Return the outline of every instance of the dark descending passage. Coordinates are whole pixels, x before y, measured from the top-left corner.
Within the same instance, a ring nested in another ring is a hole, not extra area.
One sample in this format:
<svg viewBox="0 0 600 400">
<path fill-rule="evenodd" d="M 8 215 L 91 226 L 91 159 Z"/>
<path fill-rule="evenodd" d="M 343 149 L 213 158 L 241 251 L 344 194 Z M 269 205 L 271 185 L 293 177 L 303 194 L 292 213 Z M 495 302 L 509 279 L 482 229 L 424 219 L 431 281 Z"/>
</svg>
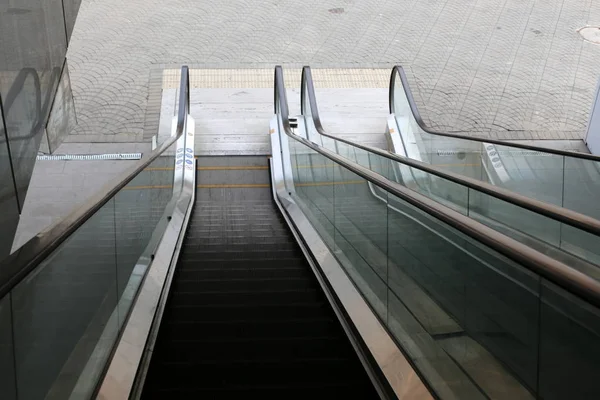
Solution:
<svg viewBox="0 0 600 400">
<path fill-rule="evenodd" d="M 192 398 L 220 399 L 245 397 L 249 398 L 306 399 L 323 398 L 372 399 L 379 398 L 367 375 L 285 221 L 268 195 L 270 188 L 231 188 L 231 182 L 238 183 L 242 176 L 249 177 L 247 170 L 232 171 L 229 165 L 222 174 L 212 171 L 208 182 L 199 173 L 199 184 L 227 184 L 227 188 L 200 189 L 174 277 L 142 395 L 143 399 Z M 268 180 L 268 170 L 253 170 L 251 180 Z M 266 166 L 266 158 L 259 158 L 260 165 Z M 207 159 L 214 162 L 224 159 Z"/>
</svg>

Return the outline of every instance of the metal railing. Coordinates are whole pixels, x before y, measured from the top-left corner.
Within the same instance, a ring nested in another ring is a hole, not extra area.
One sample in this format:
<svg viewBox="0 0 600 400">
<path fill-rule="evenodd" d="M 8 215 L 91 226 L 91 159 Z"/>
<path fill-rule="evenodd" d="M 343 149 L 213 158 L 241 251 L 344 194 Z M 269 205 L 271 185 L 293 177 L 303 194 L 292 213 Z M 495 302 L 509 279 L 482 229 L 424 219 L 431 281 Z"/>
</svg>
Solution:
<svg viewBox="0 0 600 400">
<path fill-rule="evenodd" d="M 173 145 L 184 132 L 186 121 L 190 106 L 189 81 L 189 69 L 185 65 L 181 70 L 181 78 L 176 133 L 151 153 L 148 157 L 144 158 L 99 190 L 83 205 L 54 225 L 32 238 L 19 249 L 0 262 L 0 300 L 8 293 L 28 274 L 32 271 L 67 239 L 74 232 L 88 220 L 141 172 Z"/>
<path fill-rule="evenodd" d="M 591 277 L 494 230 L 425 196 L 411 190 L 341 156 L 293 133 L 290 126 L 286 92 L 282 68 L 278 65 L 275 69 L 275 113 L 281 115 L 284 133 L 290 138 L 301 143 L 305 146 L 349 170 L 353 173 L 376 185 L 421 210 L 512 260 L 570 292 L 579 296 L 595 306 L 600 306 L 600 283 Z M 318 114 L 314 124 L 322 131 Z M 592 229 L 598 228 L 594 225 Z"/>
<path fill-rule="evenodd" d="M 590 154 L 575 152 L 536 146 L 523 144 L 510 141 L 506 141 L 463 135 L 455 133 L 448 133 L 436 131 L 428 127 L 423 120 L 421 116 L 411 91 L 405 71 L 402 66 L 395 66 L 392 70 L 389 89 L 389 108 L 390 114 L 394 113 L 395 91 L 396 79 L 400 79 L 413 116 L 420 129 L 427 133 L 432 135 L 441 136 L 484 143 L 500 145 L 534 151 L 581 159 L 597 161 L 600 162 L 600 157 Z"/>
<path fill-rule="evenodd" d="M 311 110 L 311 116 L 314 126 L 319 134 L 332 139 L 366 151 L 399 163 L 428 173 L 486 194 L 514 205 L 593 234 L 600 236 L 600 222 L 596 219 L 574 211 L 537 200 L 531 198 L 488 183 L 454 173 L 445 171 L 432 165 L 397 155 L 397 154 L 328 134 L 323 128 L 320 119 L 310 67 L 304 67 L 302 75 L 301 106 L 302 114 L 306 115 L 305 111 L 308 105 Z M 512 146 L 512 143 L 501 142 L 501 144 Z M 563 152 L 570 155 L 579 153 Z M 546 151 L 539 148 L 534 148 L 540 151 Z M 586 158 L 590 155 L 581 154 Z M 556 149 L 557 154 L 562 153 Z"/>
</svg>

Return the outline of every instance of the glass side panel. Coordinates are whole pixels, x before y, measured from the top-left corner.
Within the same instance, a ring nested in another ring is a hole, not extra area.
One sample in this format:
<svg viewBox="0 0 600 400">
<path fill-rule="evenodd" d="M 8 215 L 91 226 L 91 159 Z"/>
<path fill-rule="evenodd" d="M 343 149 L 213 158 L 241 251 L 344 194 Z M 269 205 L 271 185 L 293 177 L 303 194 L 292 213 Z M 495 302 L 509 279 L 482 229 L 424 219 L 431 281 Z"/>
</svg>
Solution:
<svg viewBox="0 0 600 400">
<path fill-rule="evenodd" d="M 334 193 L 335 237 L 335 249 L 344 254 L 348 261 L 344 264 L 348 273 L 382 319 L 387 319 L 387 292 L 386 288 L 387 276 L 387 215 L 386 198 L 375 198 L 369 189 L 369 182 L 341 166 L 335 166 Z"/>
<path fill-rule="evenodd" d="M 327 234 L 326 242 L 356 286 L 438 397 L 444 399 L 469 399 L 598 398 L 600 391 L 595 381 L 600 372 L 597 366 L 600 325 L 600 310 L 546 281 L 536 274 L 396 196 L 390 194 L 340 165 L 333 165 L 333 181 L 315 166 L 311 174 L 300 171 L 300 167 L 323 165 L 325 158 L 295 140 L 289 147 L 291 155 L 297 159 L 291 168 L 297 169 L 292 185 L 296 187 L 294 197 L 314 225 L 327 221 L 328 229 L 316 229 Z M 496 211 L 510 215 L 512 211 L 494 204 Z M 321 209 L 333 214 L 333 226 Z M 327 187 L 325 193 L 313 190 L 319 187 Z M 315 202 L 327 206 L 315 207 Z"/>
<path fill-rule="evenodd" d="M 16 388 L 14 364 L 15 360 L 14 355 L 13 341 L 12 320 L 10 301 L 10 293 L 0 300 L 0 398 L 8 400 L 16 400 Z"/>
<path fill-rule="evenodd" d="M 390 289 L 421 325 L 421 343 L 424 347 L 413 350 L 412 357 L 437 371 L 446 380 L 463 383 L 453 389 L 458 398 L 471 398 L 468 379 L 474 380 L 490 398 L 511 398 L 516 394 L 527 394 L 527 389 L 520 386 L 515 378 L 526 379 L 530 385 L 535 383 L 535 370 L 536 352 L 535 333 L 528 321 L 536 321 L 536 278 L 522 268 L 400 199 L 389 195 L 389 206 L 394 211 L 389 213 L 390 245 Z M 421 351 L 426 354 L 433 353 L 435 357 L 421 357 Z M 497 381 L 498 375 L 505 381 L 501 384 Z M 460 374 L 458 370 L 464 370 L 467 376 Z M 410 285 L 411 291 L 403 290 Z"/>
<path fill-rule="evenodd" d="M 564 181 L 564 207 L 573 210 L 600 220 L 600 190 L 600 163 L 592 160 L 588 160 L 569 158 L 565 158 Z"/>
<path fill-rule="evenodd" d="M 56 91 L 67 48 L 67 41 L 62 0 L 47 0 L 43 1 L 3 1 L 0 10 L 0 55 L 0 73 L 3 78 L 0 82 L 0 96 L 3 102 L 5 120 L 20 205 L 24 204 L 25 199 L 50 107 Z"/>
<path fill-rule="evenodd" d="M 371 153 L 352 145 L 329 138 L 334 144 L 333 148 L 338 154 L 406 187 L 430 198 L 465 215 L 467 215 L 496 230 L 545 253 L 551 252 L 553 256 L 576 267 L 583 272 L 590 273 L 595 277 L 600 278 L 599 274 L 585 262 L 600 266 L 600 250 L 597 237 L 582 230 L 562 223 L 542 215 L 460 184 L 377 154 Z M 550 171 L 553 162 L 546 157 Z M 588 210 L 593 206 L 590 199 Z"/>
<path fill-rule="evenodd" d="M 525 196 L 569 209 L 600 220 L 600 203 L 594 200 L 600 197 L 600 162 L 553 154 L 542 151 L 524 149 L 515 147 L 431 134 L 421 129 L 411 111 L 401 79 L 397 76 L 393 90 L 394 96 L 394 112 L 401 136 L 413 138 L 417 145 L 418 151 L 407 156 L 438 166 L 445 170 L 494 184 Z"/>
<path fill-rule="evenodd" d="M 115 202 L 111 200 L 81 227 L 56 251 L 33 272 L 13 289 L 12 298 L 17 376 L 19 398 L 34 399 L 50 397 L 65 398 L 76 388 L 80 374 L 84 371 L 88 360 L 95 353 L 97 344 L 116 340 L 118 323 L 115 311 L 118 302 L 115 229 Z"/>
<path fill-rule="evenodd" d="M 122 311 L 119 316 L 119 323 L 122 324 L 149 264 L 149 259 L 144 263 L 138 263 L 138 260 L 150 243 L 153 233 L 165 211 L 166 206 L 173 196 L 175 154 L 167 154 L 159 157 L 117 194 L 114 199 L 115 203 L 116 236 L 117 288 L 118 297 L 121 301 L 119 307 Z"/>
<path fill-rule="evenodd" d="M 70 236 L 67 240 L 11 291 L 12 307 L 8 312 L 12 312 L 17 387 L 20 399 L 54 398 L 90 398 L 108 360 L 131 307 L 134 298 L 151 261 L 151 257 L 161 237 L 167 222 L 166 214 L 174 195 L 181 191 L 183 168 L 183 149 L 177 150 L 174 144 L 122 189 Z M 0 307 L 0 354 L 7 346 L 2 347 L 3 331 L 9 325 L 4 321 L 6 312 Z"/>
<path fill-rule="evenodd" d="M 565 159 L 563 156 L 533 151 L 506 146 L 486 144 L 486 146 L 494 146 L 497 153 L 498 161 L 492 163 L 492 167 L 489 171 L 489 182 L 528 197 L 559 206 L 563 206 L 564 164 Z"/>
<path fill-rule="evenodd" d="M 334 247 L 334 204 L 333 163 L 325 157 L 307 148 L 302 149 L 299 143 L 292 141 L 290 147 L 294 180 L 292 184 L 295 188 L 295 194 L 299 197 L 303 199 L 303 204 L 308 215 L 313 217 L 311 221 L 322 237 L 330 247 Z"/>
<path fill-rule="evenodd" d="M 468 212 L 470 217 L 479 221 L 508 236 L 512 237 L 533 247 L 538 247 L 534 240 L 534 238 L 558 248 L 562 245 L 560 241 L 561 233 L 561 223 L 557 221 L 486 194 L 469 188 L 469 203 Z"/>
<path fill-rule="evenodd" d="M 540 344 L 540 369 L 539 388 L 540 398 L 549 399 L 594 399 L 599 397 L 598 378 L 600 374 L 600 311 L 552 284 L 544 280 L 542 288 Z"/>
<path fill-rule="evenodd" d="M 13 173 L 13 166 L 11 161 L 7 141 L 8 143 L 7 134 L 4 125 L 4 121 L 2 117 L 2 106 L 0 103 L 0 208 L 2 211 L 0 214 L 0 261 L 10 254 L 19 221 L 19 205 L 15 188 L 15 183 Z"/>
</svg>

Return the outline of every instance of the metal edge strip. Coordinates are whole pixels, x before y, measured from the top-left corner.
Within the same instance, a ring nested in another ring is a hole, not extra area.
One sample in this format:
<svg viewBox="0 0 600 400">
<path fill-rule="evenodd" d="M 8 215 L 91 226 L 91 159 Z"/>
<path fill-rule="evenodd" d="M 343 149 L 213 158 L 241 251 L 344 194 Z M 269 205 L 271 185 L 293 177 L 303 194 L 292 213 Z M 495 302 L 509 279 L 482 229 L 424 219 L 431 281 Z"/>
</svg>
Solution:
<svg viewBox="0 0 600 400">
<path fill-rule="evenodd" d="M 183 162 L 177 165 L 175 169 L 183 172 L 183 187 L 168 224 L 160 242 L 133 304 L 118 344 L 99 388 L 96 399 L 101 400 L 129 399 L 132 393 L 139 398 L 151 357 L 175 269 L 194 204 L 196 176 L 194 149 L 194 136 L 195 124 L 193 118 L 187 115 L 186 135 L 180 137 L 184 144 L 178 147 L 184 150 Z"/>
<path fill-rule="evenodd" d="M 146 344 L 146 350 L 140 361 L 136 377 L 131 389 L 129 399 L 133 400 L 141 398 L 142 391 L 150 364 L 163 315 L 165 309 L 177 263 L 182 249 L 184 238 L 182 233 L 177 243 L 174 253 L 172 264 L 166 277 L 164 287 L 159 301 L 156 310 L 153 323 L 148 334 L 148 338 Z M 195 203 L 195 190 L 194 190 L 189 208 L 186 214 L 184 225 L 187 229 Z"/>
<path fill-rule="evenodd" d="M 271 135 L 273 156 L 270 160 L 273 199 L 290 228 L 351 343 L 357 353 L 371 380 L 382 398 L 390 398 L 390 389 L 397 398 L 408 399 L 433 399 L 427 387 L 371 309 L 301 209 L 290 196 L 284 182 L 283 149 L 277 133 Z M 374 361 L 382 374 L 382 378 L 374 368 L 370 359 Z M 277 121 L 271 121 L 271 130 L 276 129 Z M 383 377 L 387 382 L 381 382 Z"/>
</svg>

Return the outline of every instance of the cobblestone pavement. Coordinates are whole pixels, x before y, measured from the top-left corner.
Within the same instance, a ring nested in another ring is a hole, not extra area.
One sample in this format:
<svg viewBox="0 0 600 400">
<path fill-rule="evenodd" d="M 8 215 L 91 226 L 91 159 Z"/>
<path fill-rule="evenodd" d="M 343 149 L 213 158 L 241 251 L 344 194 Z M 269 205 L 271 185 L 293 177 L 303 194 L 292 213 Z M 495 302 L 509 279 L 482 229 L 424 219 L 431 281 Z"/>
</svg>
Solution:
<svg viewBox="0 0 600 400">
<path fill-rule="evenodd" d="M 408 68 L 412 88 L 426 122 L 435 129 L 489 134 L 502 139 L 558 139 L 583 137 L 600 67 L 600 47 L 583 40 L 576 31 L 582 26 L 600 24 L 600 2 L 592 0 L 268 0 L 261 1 L 243 0 L 212 1 L 196 0 L 83 0 L 68 54 L 79 122 L 71 141 L 142 140 L 150 70 L 160 64 L 176 65 L 185 63 L 218 67 L 241 68 L 253 66 L 270 67 L 276 64 L 288 65 L 381 67 L 399 64 Z"/>
</svg>

